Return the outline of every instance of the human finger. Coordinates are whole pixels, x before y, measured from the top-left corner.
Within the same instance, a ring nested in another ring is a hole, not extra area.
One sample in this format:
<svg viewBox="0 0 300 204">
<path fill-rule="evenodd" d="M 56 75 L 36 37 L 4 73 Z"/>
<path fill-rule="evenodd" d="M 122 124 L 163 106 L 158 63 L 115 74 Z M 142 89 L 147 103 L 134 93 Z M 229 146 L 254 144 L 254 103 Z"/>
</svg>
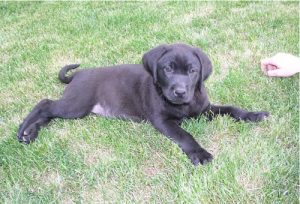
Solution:
<svg viewBox="0 0 300 204">
<path fill-rule="evenodd" d="M 287 77 L 291 76 L 291 74 L 287 72 L 285 71 L 287 70 L 281 69 L 274 69 L 276 70 L 271 70 L 267 71 L 267 75 L 271 77 Z"/>
</svg>

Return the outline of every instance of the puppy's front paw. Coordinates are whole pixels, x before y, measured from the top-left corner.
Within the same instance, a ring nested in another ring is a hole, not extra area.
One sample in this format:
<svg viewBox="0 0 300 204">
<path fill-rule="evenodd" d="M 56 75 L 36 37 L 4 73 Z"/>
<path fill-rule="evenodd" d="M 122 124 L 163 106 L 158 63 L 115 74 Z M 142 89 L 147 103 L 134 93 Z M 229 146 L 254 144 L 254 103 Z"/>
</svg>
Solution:
<svg viewBox="0 0 300 204">
<path fill-rule="evenodd" d="M 200 149 L 195 151 L 194 151 L 188 154 L 189 159 L 190 159 L 195 166 L 199 165 L 200 162 L 203 165 L 208 163 L 212 161 L 213 157 L 213 156 L 204 149 Z"/>
<path fill-rule="evenodd" d="M 38 131 L 33 125 L 28 127 L 28 128 L 24 129 L 26 130 L 24 131 L 23 132 L 20 124 L 20 128 L 18 133 L 17 136 L 18 141 L 23 143 L 28 144 L 36 139 L 38 132 Z"/>
<path fill-rule="evenodd" d="M 269 113 L 265 111 L 260 111 L 262 112 L 248 112 L 245 117 L 244 120 L 254 122 L 258 122 L 264 120 L 270 115 Z"/>
</svg>

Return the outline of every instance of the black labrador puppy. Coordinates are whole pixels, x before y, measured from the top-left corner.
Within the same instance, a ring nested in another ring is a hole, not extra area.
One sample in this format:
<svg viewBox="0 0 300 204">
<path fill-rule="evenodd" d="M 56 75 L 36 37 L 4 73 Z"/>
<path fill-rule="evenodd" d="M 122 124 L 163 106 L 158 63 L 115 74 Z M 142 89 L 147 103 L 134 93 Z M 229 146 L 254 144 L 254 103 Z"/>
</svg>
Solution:
<svg viewBox="0 0 300 204">
<path fill-rule="evenodd" d="M 62 98 L 58 100 L 53 100 L 45 99 L 39 102 L 20 126 L 17 137 L 20 142 L 29 143 L 35 139 L 41 126 L 46 124 L 53 118 L 63 118 L 68 119 L 81 118 L 91 113 L 109 117 L 129 119 L 135 121 L 149 121 L 156 129 L 179 145 L 183 152 L 187 155 L 194 165 L 203 164 L 212 160 L 212 155 L 199 145 L 193 137 L 193 136 L 180 127 L 181 121 L 186 118 L 197 117 L 201 114 L 207 115 L 210 119 L 214 116 L 228 114 L 236 120 L 255 121 L 260 121 L 269 115 L 267 112 L 250 112 L 231 106 L 217 106 L 210 103 L 203 83 L 212 72 L 212 66 L 208 57 L 199 49 L 183 44 L 173 44 L 169 45 L 161 45 L 151 50 L 144 55 L 142 60 L 143 64 L 136 64 L 120 65 L 104 68 L 86 69 L 78 71 L 70 76 L 66 76 L 67 71 L 77 68 L 80 65 L 70 65 L 63 67 L 59 74 L 59 79 L 64 83 L 68 84 Z"/>
</svg>

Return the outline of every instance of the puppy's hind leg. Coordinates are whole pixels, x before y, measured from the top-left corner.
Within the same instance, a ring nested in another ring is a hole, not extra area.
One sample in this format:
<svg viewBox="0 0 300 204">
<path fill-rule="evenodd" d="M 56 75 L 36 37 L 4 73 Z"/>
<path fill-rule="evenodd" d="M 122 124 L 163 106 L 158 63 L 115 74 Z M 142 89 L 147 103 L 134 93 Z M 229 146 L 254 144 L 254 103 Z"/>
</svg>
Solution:
<svg viewBox="0 0 300 204">
<path fill-rule="evenodd" d="M 48 99 L 44 99 L 38 103 L 30 113 L 24 120 L 22 124 L 19 127 L 17 137 L 20 142 L 28 143 L 33 140 L 37 137 L 37 126 L 33 124 L 37 123 L 42 124 L 47 124 L 50 120 L 49 116 L 47 114 L 47 110 L 52 101 Z"/>
<path fill-rule="evenodd" d="M 54 101 L 47 99 L 45 99 L 38 103 L 29 115 L 25 118 L 24 122 L 20 125 L 17 137 L 20 142 L 29 143 L 35 140 L 38 135 L 38 132 L 41 126 L 43 126 L 49 123 L 51 119 L 56 118 L 63 118 L 68 119 L 81 118 L 88 114 L 90 110 L 90 107 L 79 103 L 72 103 L 67 100 L 60 100 Z"/>
</svg>

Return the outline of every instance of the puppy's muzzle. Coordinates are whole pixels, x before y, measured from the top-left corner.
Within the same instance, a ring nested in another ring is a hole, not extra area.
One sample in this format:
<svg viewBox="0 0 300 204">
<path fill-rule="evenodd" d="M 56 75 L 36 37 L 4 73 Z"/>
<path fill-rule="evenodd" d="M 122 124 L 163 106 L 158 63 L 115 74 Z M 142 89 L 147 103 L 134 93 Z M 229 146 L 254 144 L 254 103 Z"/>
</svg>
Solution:
<svg viewBox="0 0 300 204">
<path fill-rule="evenodd" d="M 185 98 L 187 92 L 185 88 L 183 88 L 179 87 L 179 88 L 174 89 L 173 93 L 175 97 L 181 98 Z"/>
</svg>

